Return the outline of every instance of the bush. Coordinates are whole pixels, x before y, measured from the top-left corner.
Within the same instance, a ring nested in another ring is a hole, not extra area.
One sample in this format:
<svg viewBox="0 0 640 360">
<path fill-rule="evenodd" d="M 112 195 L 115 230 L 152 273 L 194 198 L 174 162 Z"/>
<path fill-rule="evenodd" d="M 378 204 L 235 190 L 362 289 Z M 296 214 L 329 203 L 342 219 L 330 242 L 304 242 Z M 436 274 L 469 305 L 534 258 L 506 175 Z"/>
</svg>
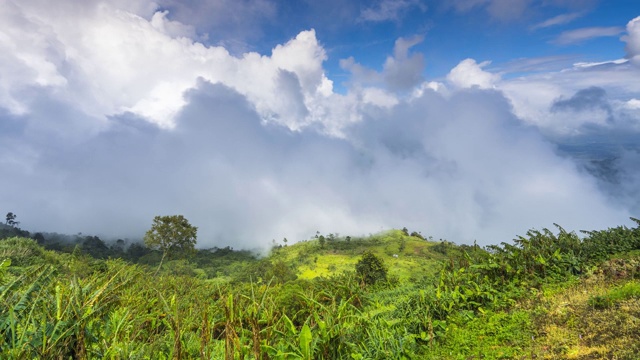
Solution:
<svg viewBox="0 0 640 360">
<path fill-rule="evenodd" d="M 358 275 L 362 280 L 365 284 L 372 285 L 380 281 L 387 281 L 387 269 L 383 261 L 371 252 L 367 251 L 363 255 L 356 265 L 356 271 Z"/>
<path fill-rule="evenodd" d="M 43 248 L 37 244 L 35 240 L 27 238 L 13 237 L 0 241 L 0 259 L 9 258 L 13 266 L 28 266 L 43 262 L 45 258 L 45 252 Z"/>
</svg>

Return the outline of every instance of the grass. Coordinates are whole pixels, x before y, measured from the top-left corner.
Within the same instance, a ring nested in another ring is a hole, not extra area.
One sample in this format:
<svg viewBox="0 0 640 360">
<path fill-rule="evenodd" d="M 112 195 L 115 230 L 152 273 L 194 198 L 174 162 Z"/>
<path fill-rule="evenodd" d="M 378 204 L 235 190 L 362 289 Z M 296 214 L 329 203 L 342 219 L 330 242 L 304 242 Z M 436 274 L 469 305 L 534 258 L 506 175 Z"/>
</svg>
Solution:
<svg viewBox="0 0 640 360">
<path fill-rule="evenodd" d="M 627 253 L 616 257 L 601 265 L 589 276 L 582 278 L 572 278 L 565 282 L 546 284 L 540 289 L 531 289 L 531 296 L 520 301 L 509 309 L 502 311 L 487 311 L 482 314 L 462 311 L 450 317 L 440 341 L 434 343 L 426 356 L 435 359 L 527 359 L 531 358 L 546 359 L 637 359 L 640 352 L 640 281 L 633 279 L 637 274 L 624 270 L 625 277 L 619 277 L 621 269 L 628 269 L 640 259 L 640 253 L 631 254 Z M 619 270 L 612 272 L 612 266 Z"/>
<path fill-rule="evenodd" d="M 613 281 L 602 273 L 596 272 L 595 274 L 563 289 L 557 287 L 538 299 L 532 313 L 536 314 L 537 332 L 534 352 L 541 358 L 550 359 L 560 358 L 575 359 L 598 359 L 602 358 L 635 359 L 640 351 L 640 283 L 629 278 Z M 606 262 L 601 268 L 607 268 Z"/>
<path fill-rule="evenodd" d="M 160 276 L 153 276 L 154 266 L 128 264 L 121 260 L 98 260 L 78 252 L 66 254 L 45 251 L 30 239 L 13 239 L 0 244 L 0 323 L 0 358 L 215 358 L 224 354 L 224 358 L 320 358 L 531 359 L 636 359 L 640 349 L 640 252 L 630 251 L 585 264 L 579 275 L 569 270 L 561 274 L 505 272 L 506 265 L 520 267 L 523 252 L 507 252 L 494 256 L 471 247 L 425 241 L 396 230 L 362 238 L 334 238 L 323 246 L 315 239 L 277 248 L 265 260 L 229 253 L 239 259 L 214 265 L 223 276 L 212 279 L 201 265 L 213 262 L 178 259 L 168 261 Z M 354 276 L 354 266 L 365 251 L 370 251 L 386 263 L 391 281 L 367 285 Z M 283 281 L 233 280 L 234 275 L 250 270 L 252 275 L 295 271 L 300 279 Z M 572 259 L 549 250 L 547 260 L 557 267 Z M 554 245 L 557 238 L 550 237 L 540 246 Z M 529 253 L 540 258 L 539 248 Z"/>
<path fill-rule="evenodd" d="M 510 312 L 490 312 L 477 316 L 462 313 L 458 317 L 453 317 L 448 325 L 442 342 L 436 344 L 434 348 L 429 352 L 429 359 L 515 359 L 531 356 L 534 329 L 533 320 L 530 312 L 523 310 L 517 310 Z"/>
<path fill-rule="evenodd" d="M 393 230 L 363 238 L 355 238 L 347 241 L 343 238 L 325 242 L 325 247 L 321 247 L 318 240 L 314 239 L 279 248 L 271 254 L 272 261 L 282 260 L 290 264 L 295 264 L 295 271 L 301 279 L 312 279 L 318 277 L 327 277 L 347 271 L 353 271 L 361 255 L 366 251 L 370 251 L 383 260 L 388 268 L 390 277 L 403 281 L 435 276 L 439 272 L 441 262 L 447 256 L 432 250 L 437 243 L 414 237 L 404 235 L 400 230 Z"/>
</svg>

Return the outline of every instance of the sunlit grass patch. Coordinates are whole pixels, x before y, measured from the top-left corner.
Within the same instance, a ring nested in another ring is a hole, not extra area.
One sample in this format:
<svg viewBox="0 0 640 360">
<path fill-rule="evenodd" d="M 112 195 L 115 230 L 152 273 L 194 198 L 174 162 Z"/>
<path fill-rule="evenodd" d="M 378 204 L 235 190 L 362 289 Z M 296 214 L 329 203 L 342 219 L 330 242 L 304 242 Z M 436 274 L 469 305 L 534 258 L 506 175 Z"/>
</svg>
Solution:
<svg viewBox="0 0 640 360">
<path fill-rule="evenodd" d="M 357 258 L 346 255 L 334 254 L 325 254 L 323 255 L 318 255 L 314 260 L 313 265 L 303 265 L 298 268 L 299 277 L 305 279 L 309 279 L 321 276 L 328 276 L 346 271 L 353 271 L 358 258 Z"/>
<path fill-rule="evenodd" d="M 576 359 L 613 358 L 622 359 L 636 359 L 640 349 L 640 284 L 632 282 L 621 285 L 606 280 L 599 275 L 570 286 L 562 291 L 549 291 L 538 304 L 536 352 L 539 356 L 549 359 L 561 358 Z"/>
</svg>

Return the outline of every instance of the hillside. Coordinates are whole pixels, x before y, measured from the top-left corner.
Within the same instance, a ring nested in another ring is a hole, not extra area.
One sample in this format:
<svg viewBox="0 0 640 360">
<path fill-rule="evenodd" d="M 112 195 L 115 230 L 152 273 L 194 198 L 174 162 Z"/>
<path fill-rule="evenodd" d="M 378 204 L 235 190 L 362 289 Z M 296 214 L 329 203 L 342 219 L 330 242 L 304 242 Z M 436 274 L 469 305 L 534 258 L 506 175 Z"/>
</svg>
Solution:
<svg viewBox="0 0 640 360">
<path fill-rule="evenodd" d="M 170 260 L 157 276 L 153 275 L 159 255 L 151 251 L 138 258 L 138 265 L 121 259 L 97 259 L 84 252 L 81 245 L 98 243 L 94 237 L 79 243 L 71 253 L 46 250 L 32 239 L 16 237 L 0 240 L 0 358 L 158 359 L 343 359 L 602 359 L 636 359 L 640 349 L 640 228 L 621 227 L 585 233 L 584 239 L 559 227 L 557 232 L 533 230 L 513 242 L 484 248 L 430 241 L 396 230 L 361 238 L 324 236 L 286 246 L 276 245 L 270 255 L 263 258 L 231 248 L 202 250 L 188 256 Z M 378 260 L 389 271 L 369 282 L 359 266 L 365 258 Z"/>
<path fill-rule="evenodd" d="M 326 277 L 339 274 L 345 271 L 353 271 L 361 255 L 368 250 L 383 260 L 389 268 L 389 275 L 402 281 L 413 280 L 427 276 L 433 276 L 439 271 L 442 260 L 446 259 L 443 245 L 437 242 L 428 241 L 416 236 L 410 236 L 399 230 L 392 230 L 365 237 L 356 237 L 352 238 L 328 236 L 323 245 L 316 239 L 299 242 L 289 246 L 280 246 L 272 250 L 269 257 L 272 262 L 283 261 L 294 268 L 295 273 L 302 279 L 311 279 L 321 276 Z"/>
</svg>

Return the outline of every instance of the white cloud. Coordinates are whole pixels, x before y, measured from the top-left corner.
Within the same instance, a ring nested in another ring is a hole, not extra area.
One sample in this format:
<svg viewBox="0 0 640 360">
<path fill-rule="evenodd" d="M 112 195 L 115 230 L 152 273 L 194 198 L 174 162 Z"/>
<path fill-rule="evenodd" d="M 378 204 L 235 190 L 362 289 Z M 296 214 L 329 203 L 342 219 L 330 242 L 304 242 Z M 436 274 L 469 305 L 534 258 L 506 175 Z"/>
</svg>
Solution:
<svg viewBox="0 0 640 360">
<path fill-rule="evenodd" d="M 362 100 L 364 104 L 369 104 L 384 108 L 391 108 L 399 103 L 398 99 L 394 96 L 383 90 L 378 88 L 365 88 L 362 92 Z"/>
<path fill-rule="evenodd" d="M 19 8 L 12 2 L 7 2 L 0 14 L 0 20 L 4 25 L 0 32 L 0 105 L 15 114 L 22 114 L 28 111 L 28 105 L 21 100 L 20 94 L 28 87 L 33 85 L 41 87 L 60 87 L 66 85 L 67 81 L 58 71 L 58 67 L 64 63 L 64 55 L 57 46 L 55 36 L 36 20 L 28 17 L 21 13 Z"/>
<path fill-rule="evenodd" d="M 623 39 L 626 43 L 625 49 L 627 53 L 627 57 L 636 65 L 640 65 L 640 16 L 630 21 L 626 26 L 627 34 Z"/>
<path fill-rule="evenodd" d="M 593 229 L 623 222 L 628 214 L 608 203 L 590 178 L 580 173 L 570 161 L 557 157 L 548 144 L 537 133 L 518 126 L 507 101 L 496 91 L 464 90 L 445 97 L 432 90 L 408 101 L 399 101 L 385 111 L 362 111 L 363 120 L 348 127 L 344 139 L 329 138 L 307 130 L 292 134 L 283 127 L 262 124 L 259 115 L 250 105 L 247 97 L 224 85 L 202 81 L 187 95 L 174 130 L 163 130 L 117 119 L 110 128 L 81 143 L 59 142 L 52 138 L 38 145 L 27 131 L 20 140 L 37 153 L 29 172 L 15 163 L 1 163 L 0 175 L 11 182 L 0 190 L 4 203 L 21 216 L 24 225 L 33 230 L 94 233 L 116 236 L 140 236 L 156 214 L 182 213 L 200 228 L 200 246 L 267 247 L 273 239 L 301 240 L 319 231 L 355 235 L 406 226 L 432 236 L 470 243 L 476 239 L 482 244 L 506 241 L 532 227 L 542 227 L 557 222 L 569 229 Z M 12 157 L 25 156 L 11 149 Z"/>
<path fill-rule="evenodd" d="M 604 61 L 598 62 L 581 62 L 575 63 L 572 65 L 576 68 L 587 68 L 596 67 L 609 64 L 613 64 L 618 65 L 626 63 L 629 60 L 623 59 L 617 59 L 615 60 Z"/>
<path fill-rule="evenodd" d="M 415 88 L 411 96 L 413 99 L 421 97 L 424 95 L 425 91 L 431 91 L 438 92 L 444 94 L 448 91 L 446 87 L 442 82 L 428 81 L 430 82 L 424 82 Z"/>
<path fill-rule="evenodd" d="M 473 59 L 465 59 L 459 63 L 456 67 L 453 68 L 447 76 L 447 80 L 456 87 L 463 88 L 477 87 L 485 89 L 494 87 L 495 82 L 501 79 L 499 75 L 484 71 L 481 69 L 491 63 L 486 61 L 479 64 Z"/>
<path fill-rule="evenodd" d="M 416 36 L 407 39 L 401 38 L 395 41 L 394 52 L 394 57 L 387 58 L 383 68 L 383 75 L 386 83 L 394 90 L 409 90 L 423 81 L 422 73 L 425 65 L 422 54 L 415 54 L 409 55 L 409 49 L 415 45 L 423 41 L 423 36 Z"/>
<path fill-rule="evenodd" d="M 150 22 L 153 27 L 160 32 L 173 38 L 182 37 L 191 38 L 196 38 L 197 36 L 195 29 L 193 26 L 183 24 L 177 21 L 173 21 L 166 18 L 169 13 L 167 10 L 161 12 L 159 11 L 153 14 Z"/>
<path fill-rule="evenodd" d="M 425 65 L 423 55 L 419 53 L 410 54 L 410 48 L 423 41 L 423 36 L 417 35 L 409 38 L 400 38 L 396 40 L 393 52 L 393 56 L 388 56 L 384 64 L 382 72 L 378 72 L 374 70 L 367 68 L 358 63 L 352 58 L 344 59 L 340 61 L 341 67 L 352 74 L 351 85 L 354 87 L 359 87 L 365 85 L 383 85 L 393 91 L 400 92 L 412 91 L 414 87 L 422 83 L 423 79 L 422 73 Z"/>
<path fill-rule="evenodd" d="M 640 99 L 635 99 L 635 98 L 627 101 L 625 105 L 627 108 L 635 110 L 640 110 Z"/>
<path fill-rule="evenodd" d="M 0 103 L 15 113 L 26 112 L 26 105 L 14 93 L 23 87 L 36 86 L 54 86 L 60 98 L 74 98 L 84 112 L 97 118 L 130 112 L 163 126 L 173 126 L 175 116 L 185 104 L 182 94 L 195 85 L 198 78 L 226 84 L 247 96 L 265 120 L 281 122 L 295 129 L 322 118 L 312 112 L 332 94 L 332 83 L 323 73 L 322 63 L 326 58 L 324 50 L 318 43 L 313 30 L 301 32 L 295 39 L 274 48 L 271 56 L 248 53 L 235 58 L 223 47 L 208 47 L 189 38 L 194 35 L 193 28 L 167 19 L 167 12 L 157 12 L 148 20 L 131 13 L 102 4 L 83 17 L 71 13 L 63 17 L 48 12 L 46 8 L 12 6 L 12 13 L 2 12 L 8 19 L 37 18 L 39 22 L 19 21 L 0 45 L 6 55 L 1 68 L 7 72 L 0 84 Z M 289 90 L 281 93 L 276 90 L 284 85 Z"/>
<path fill-rule="evenodd" d="M 566 24 L 571 22 L 585 15 L 583 12 L 574 12 L 572 13 L 562 14 L 558 15 L 536 24 L 531 27 L 531 30 L 536 30 L 544 28 L 556 26 Z"/>
<path fill-rule="evenodd" d="M 578 43 L 586 41 L 593 38 L 602 37 L 608 37 L 617 36 L 625 30 L 621 27 L 613 26 L 615 27 L 593 27 L 583 28 L 562 32 L 557 38 L 553 40 L 554 43 L 562 45 L 566 45 Z"/>
<path fill-rule="evenodd" d="M 607 100 L 634 105 L 627 95 L 640 93 L 636 68 L 623 64 L 608 64 L 508 80 L 482 69 L 488 65 L 468 58 L 456 66 L 447 77 L 451 90 L 441 83 L 422 80 L 423 56 L 409 51 L 421 38 L 399 39 L 380 73 L 348 59 L 341 64 L 353 74 L 346 95 L 335 94 L 322 66 L 327 54 L 313 30 L 303 31 L 268 54 L 249 52 L 235 57 L 224 47 L 199 44 L 192 28 L 162 12 L 149 11 L 142 1 L 134 12 L 111 5 L 87 3 L 75 10 L 67 3 L 59 13 L 26 3 L 11 2 L 0 14 L 10 27 L 0 30 L 0 90 L 0 177 L 7 181 L 0 191 L 2 203 L 20 216 L 27 229 L 140 237 L 155 214 L 182 213 L 200 228 L 201 245 L 268 246 L 273 238 L 299 240 L 320 231 L 355 235 L 401 226 L 457 241 L 491 243 L 508 240 L 532 227 L 542 227 L 557 222 L 569 229 L 595 229 L 625 222 L 630 205 L 609 199 L 592 177 L 580 171 L 571 160 L 557 156 L 548 141 L 521 120 L 547 128 L 578 127 L 586 121 L 601 124 L 600 119 L 582 119 L 589 110 L 580 107 L 592 92 L 578 93 L 595 85 L 605 90 L 594 95 L 603 105 L 594 109 L 608 115 Z M 633 189 L 635 174 L 623 189 Z M 575 117 L 577 123 L 557 123 Z"/>
<path fill-rule="evenodd" d="M 504 79 L 496 84 L 496 88 L 504 92 L 513 105 L 515 114 L 526 122 L 551 133 L 572 133 L 579 131 L 580 127 L 589 123 L 606 124 L 610 115 L 605 111 L 586 110 L 571 114 L 552 113 L 550 110 L 556 100 L 563 98 L 567 99 L 584 89 L 595 87 L 605 89 L 608 101 L 626 101 L 635 94 L 640 93 L 640 83 L 635 80 L 640 74 L 637 68 L 624 61 L 611 61 L 587 65 L 578 63 L 575 67 L 559 71 L 536 74 L 509 79 Z M 614 118 L 620 117 L 614 114 Z"/>
</svg>

